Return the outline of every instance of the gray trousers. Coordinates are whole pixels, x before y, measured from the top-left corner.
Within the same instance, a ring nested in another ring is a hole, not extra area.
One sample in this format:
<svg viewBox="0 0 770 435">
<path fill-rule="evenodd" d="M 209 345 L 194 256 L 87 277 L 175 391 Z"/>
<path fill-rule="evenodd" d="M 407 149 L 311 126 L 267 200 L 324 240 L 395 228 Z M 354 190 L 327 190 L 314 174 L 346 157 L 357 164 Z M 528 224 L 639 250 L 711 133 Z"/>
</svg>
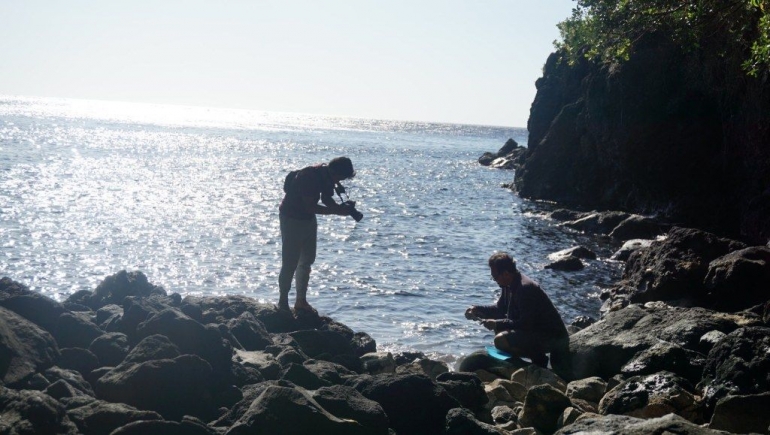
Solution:
<svg viewBox="0 0 770 435">
<path fill-rule="evenodd" d="M 307 291 L 311 266 L 315 262 L 317 239 L 317 220 L 315 216 L 309 220 L 301 220 L 280 216 L 280 226 L 282 242 L 282 263 L 279 280 L 280 299 L 286 300 L 291 287 L 292 278 L 296 278 L 297 300 L 305 300 Z"/>
</svg>

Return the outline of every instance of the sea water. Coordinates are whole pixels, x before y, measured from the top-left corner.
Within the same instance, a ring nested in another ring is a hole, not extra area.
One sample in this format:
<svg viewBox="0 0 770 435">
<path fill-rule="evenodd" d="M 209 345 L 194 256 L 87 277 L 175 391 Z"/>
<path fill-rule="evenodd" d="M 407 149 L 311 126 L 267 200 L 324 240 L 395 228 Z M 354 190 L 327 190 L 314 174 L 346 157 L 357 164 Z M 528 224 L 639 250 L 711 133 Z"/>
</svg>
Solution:
<svg viewBox="0 0 770 435">
<path fill-rule="evenodd" d="M 281 250 L 278 211 L 286 172 L 341 156 L 351 157 L 358 175 L 343 184 L 365 218 L 359 222 L 341 216 L 319 216 L 318 256 L 312 270 L 308 299 L 318 311 L 373 337 L 382 351 L 419 351 L 448 362 L 491 343 L 494 334 L 462 316 L 468 305 L 494 303 L 500 291 L 490 277 L 486 259 L 497 250 L 509 251 L 517 260 L 521 271 L 542 284 L 568 324 L 576 315 L 598 316 L 600 290 L 618 276 L 620 265 L 607 260 L 615 246 L 599 238 L 573 232 L 546 217 L 552 206 L 523 200 L 502 185 L 513 181 L 513 172 L 480 166 L 476 159 L 486 151 L 497 151 L 509 137 L 526 146 L 527 130 L 516 128 L 391 121 L 206 108 L 35 98 L 0 97 L 0 273 L 60 301 L 77 290 L 93 290 L 105 277 L 124 269 L 142 271 L 152 283 L 183 295 L 243 294 L 269 304 L 277 302 Z M 544 269 L 549 253 L 579 245 L 592 249 L 601 257 L 579 272 L 561 272 Z"/>
</svg>

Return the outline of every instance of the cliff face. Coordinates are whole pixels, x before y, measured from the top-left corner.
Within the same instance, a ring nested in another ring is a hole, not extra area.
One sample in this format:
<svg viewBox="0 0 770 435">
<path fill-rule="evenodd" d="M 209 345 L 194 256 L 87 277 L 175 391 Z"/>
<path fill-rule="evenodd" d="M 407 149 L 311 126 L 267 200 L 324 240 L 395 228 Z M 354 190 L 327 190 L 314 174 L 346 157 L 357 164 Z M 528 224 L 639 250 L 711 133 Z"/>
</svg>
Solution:
<svg viewBox="0 0 770 435">
<path fill-rule="evenodd" d="M 685 53 L 659 35 L 650 35 L 637 43 L 629 61 L 612 67 L 583 60 L 574 65 L 568 65 L 562 53 L 553 53 L 545 64 L 543 77 L 537 81 L 537 94 L 531 108 L 529 123 L 529 151 L 523 166 L 516 174 L 515 185 L 522 197 L 556 201 L 566 204 L 660 214 L 679 224 L 689 225 L 765 243 L 770 235 L 770 98 L 764 78 L 748 78 L 740 67 L 740 58 L 710 57 L 702 51 Z"/>
</svg>

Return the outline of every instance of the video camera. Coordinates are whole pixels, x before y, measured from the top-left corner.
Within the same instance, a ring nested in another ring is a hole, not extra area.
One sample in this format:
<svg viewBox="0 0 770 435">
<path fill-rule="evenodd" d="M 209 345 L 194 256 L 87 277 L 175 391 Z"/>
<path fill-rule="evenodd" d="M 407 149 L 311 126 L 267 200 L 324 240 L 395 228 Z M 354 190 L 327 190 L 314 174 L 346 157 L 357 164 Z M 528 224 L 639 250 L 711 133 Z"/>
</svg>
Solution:
<svg viewBox="0 0 770 435">
<path fill-rule="evenodd" d="M 348 208 L 349 215 L 357 222 L 361 221 L 363 218 L 363 214 L 356 209 L 355 206 L 356 202 L 349 199 L 345 189 L 340 183 L 336 183 L 334 188 L 336 193 L 342 202 L 341 205 Z M 345 199 L 341 198 L 344 193 L 345 195 Z"/>
</svg>

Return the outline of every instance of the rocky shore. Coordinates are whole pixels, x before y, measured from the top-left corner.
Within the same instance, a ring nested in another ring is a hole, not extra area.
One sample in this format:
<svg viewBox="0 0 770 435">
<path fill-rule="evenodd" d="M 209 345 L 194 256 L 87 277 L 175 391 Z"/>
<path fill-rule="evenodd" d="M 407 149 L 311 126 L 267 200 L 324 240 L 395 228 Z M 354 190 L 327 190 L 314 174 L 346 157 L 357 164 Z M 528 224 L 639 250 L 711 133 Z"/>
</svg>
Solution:
<svg viewBox="0 0 770 435">
<path fill-rule="evenodd" d="M 603 295 L 602 319 L 593 323 L 584 319 L 571 325 L 571 368 L 561 374 L 517 360 L 498 361 L 479 351 L 460 360 L 456 371 L 419 353 L 391 354 L 377 351 L 376 340 L 327 317 L 310 314 L 296 316 L 244 296 L 182 297 L 150 283 L 141 272 L 120 272 L 107 278 L 93 291 L 78 291 L 61 304 L 5 277 L 0 284 L 0 434 L 126 435 L 131 434 L 227 435 L 244 434 L 474 434 L 677 433 L 681 434 L 740 433 L 770 433 L 770 416 L 763 412 L 770 404 L 770 250 L 766 245 L 751 247 L 698 230 L 673 227 L 656 239 L 637 244 L 628 254 L 623 280 Z M 618 231 L 617 215 L 558 211 L 552 215 L 566 224 L 597 232 Z"/>
</svg>

